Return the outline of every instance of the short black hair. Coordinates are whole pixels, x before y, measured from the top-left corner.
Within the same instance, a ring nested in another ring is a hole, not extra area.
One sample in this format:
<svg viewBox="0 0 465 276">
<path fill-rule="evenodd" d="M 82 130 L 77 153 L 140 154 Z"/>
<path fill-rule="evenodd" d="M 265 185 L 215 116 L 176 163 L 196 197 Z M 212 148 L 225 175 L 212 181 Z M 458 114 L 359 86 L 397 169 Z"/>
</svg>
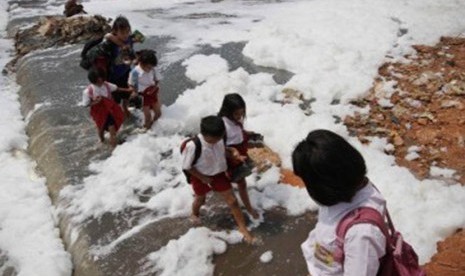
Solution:
<svg viewBox="0 0 465 276">
<path fill-rule="evenodd" d="M 343 138 L 335 133 L 327 130 L 319 130 L 311 131 L 306 138 L 297 145 L 292 154 L 292 160 L 294 172 L 303 179 L 310 197 L 320 204 L 327 206 L 331 206 L 341 202 L 350 202 L 355 194 L 362 186 L 365 180 L 366 170 L 365 162 L 361 154 Z"/>
<path fill-rule="evenodd" d="M 200 127 L 200 131 L 202 135 L 206 136 L 217 137 L 219 138 L 224 136 L 225 130 L 225 126 L 223 121 L 221 117 L 213 115 L 211 115 L 201 119 Z"/>
<path fill-rule="evenodd" d="M 242 96 L 237 93 L 235 93 L 225 94 L 218 116 L 222 117 L 226 117 L 230 119 L 232 119 L 233 114 L 236 110 L 240 109 L 244 109 L 244 112 L 246 112 L 246 104 Z"/>
<path fill-rule="evenodd" d="M 111 31 L 114 32 L 118 32 L 116 31 L 131 29 L 131 27 L 127 18 L 121 15 L 117 17 L 113 23 Z"/>
<path fill-rule="evenodd" d="M 137 52 L 138 56 L 138 61 L 143 64 L 149 64 L 147 65 L 157 66 L 158 62 L 158 60 L 156 56 L 156 51 L 149 49 L 144 49 Z"/>
<path fill-rule="evenodd" d="M 104 70 L 95 68 L 91 68 L 88 72 L 88 79 L 92 84 L 96 84 L 99 78 L 102 78 L 104 81 L 106 78 L 106 74 Z"/>
</svg>

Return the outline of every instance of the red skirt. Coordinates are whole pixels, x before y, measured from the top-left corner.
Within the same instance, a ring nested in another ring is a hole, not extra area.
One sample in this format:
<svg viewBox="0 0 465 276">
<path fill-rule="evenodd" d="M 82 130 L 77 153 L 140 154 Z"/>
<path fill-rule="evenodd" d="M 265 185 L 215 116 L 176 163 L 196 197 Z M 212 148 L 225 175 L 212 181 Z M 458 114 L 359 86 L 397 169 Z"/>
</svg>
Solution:
<svg viewBox="0 0 465 276">
<path fill-rule="evenodd" d="M 90 114 L 96 125 L 101 131 L 104 127 L 108 117 L 110 114 L 114 120 L 115 130 L 118 131 L 124 120 L 124 115 L 123 111 L 120 106 L 114 101 L 107 98 L 103 97 L 101 101 L 97 104 L 91 106 Z"/>
<path fill-rule="evenodd" d="M 156 103 L 158 102 L 158 94 L 159 90 L 158 86 L 150 86 L 145 89 L 142 94 L 143 94 L 143 106 L 152 106 Z"/>
</svg>

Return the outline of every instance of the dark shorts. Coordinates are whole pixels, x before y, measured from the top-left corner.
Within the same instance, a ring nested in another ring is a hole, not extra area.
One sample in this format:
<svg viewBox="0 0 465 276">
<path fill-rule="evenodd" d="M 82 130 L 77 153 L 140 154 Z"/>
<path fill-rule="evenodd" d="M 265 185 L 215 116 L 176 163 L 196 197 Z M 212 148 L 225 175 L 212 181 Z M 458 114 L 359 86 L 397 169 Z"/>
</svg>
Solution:
<svg viewBox="0 0 465 276">
<path fill-rule="evenodd" d="M 108 116 L 103 127 L 104 130 L 107 131 L 108 131 L 110 126 L 115 126 L 115 122 L 113 117 L 112 115 L 108 115 Z"/>
<path fill-rule="evenodd" d="M 114 91 L 113 90 L 112 95 L 113 100 L 119 104 L 123 101 L 121 100 L 128 100 L 130 97 L 130 93 L 128 92 L 118 91 Z"/>
<path fill-rule="evenodd" d="M 205 195 L 212 190 L 216 192 L 223 192 L 228 190 L 232 188 L 230 180 L 228 178 L 224 172 L 210 177 L 212 180 L 212 183 L 209 185 L 205 184 L 202 182 L 197 178 L 193 176 L 191 176 L 191 183 L 195 194 L 199 196 L 203 196 Z"/>
</svg>

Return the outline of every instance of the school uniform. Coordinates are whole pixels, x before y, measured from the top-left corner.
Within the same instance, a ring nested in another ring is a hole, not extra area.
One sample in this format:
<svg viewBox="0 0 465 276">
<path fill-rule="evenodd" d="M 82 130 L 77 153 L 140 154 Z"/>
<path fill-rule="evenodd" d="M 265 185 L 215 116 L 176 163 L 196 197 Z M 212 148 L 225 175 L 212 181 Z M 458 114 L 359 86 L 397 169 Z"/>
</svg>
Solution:
<svg viewBox="0 0 465 276">
<path fill-rule="evenodd" d="M 124 120 L 124 114 L 121 108 L 117 103 L 112 100 L 112 92 L 117 90 L 119 88 L 113 84 L 108 82 L 104 82 L 103 86 L 97 86 L 91 83 L 83 92 L 83 98 L 82 103 L 86 106 L 90 105 L 90 110 L 90 114 L 95 123 L 100 130 L 108 130 L 108 126 L 114 125 L 116 130 L 118 130 Z M 91 104 L 92 99 L 96 98 L 98 96 L 103 97 L 99 103 L 92 105 Z"/>
<path fill-rule="evenodd" d="M 158 102 L 158 95 L 159 89 L 157 85 L 158 77 L 155 69 L 150 70 L 149 72 L 145 72 L 138 64 L 136 67 L 131 70 L 128 81 L 128 85 L 135 87 L 138 93 L 142 95 L 143 99 L 143 106 L 151 106 Z"/>
<path fill-rule="evenodd" d="M 196 195 L 202 196 L 206 194 L 211 190 L 219 192 L 225 191 L 231 189 L 231 184 L 225 173 L 227 169 L 225 148 L 223 140 L 219 140 L 217 143 L 213 144 L 206 142 L 202 134 L 198 135 L 201 145 L 201 153 L 194 167 L 198 172 L 211 178 L 212 182 L 208 185 L 202 182 L 197 178 L 191 174 L 191 183 Z M 183 160 L 183 164 L 182 166 L 183 170 L 190 170 L 195 156 L 195 145 L 194 141 L 189 141 L 186 145 L 182 153 Z"/>
<path fill-rule="evenodd" d="M 353 225 L 347 232 L 344 241 L 344 250 L 345 256 L 344 267 L 339 263 L 334 261 L 334 253 L 336 250 L 336 228 L 339 222 L 347 213 L 356 208 L 364 206 L 373 208 L 385 215 L 385 200 L 370 182 L 363 188 L 357 192 L 352 201 L 348 203 L 344 202 L 331 206 L 320 206 L 318 217 L 318 221 L 314 229 L 310 233 L 306 241 L 302 243 L 301 247 L 307 264 L 308 270 L 311 275 L 375 276 L 379 267 L 379 259 L 385 255 L 386 240 L 384 235 L 378 227 L 367 223 Z"/>
</svg>

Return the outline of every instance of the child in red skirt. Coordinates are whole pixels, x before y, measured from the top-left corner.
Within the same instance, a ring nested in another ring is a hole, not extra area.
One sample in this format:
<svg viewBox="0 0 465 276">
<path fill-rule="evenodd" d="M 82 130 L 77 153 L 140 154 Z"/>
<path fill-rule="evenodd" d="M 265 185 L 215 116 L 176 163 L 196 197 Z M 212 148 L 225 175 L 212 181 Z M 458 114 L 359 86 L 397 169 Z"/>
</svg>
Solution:
<svg viewBox="0 0 465 276">
<path fill-rule="evenodd" d="M 216 116 L 208 116 L 201 119 L 200 132 L 202 133 L 197 136 L 200 142 L 201 148 L 200 154 L 194 165 L 196 146 L 194 141 L 190 141 L 185 144 L 185 148 L 182 152 L 183 162 L 182 168 L 190 174 L 190 181 L 195 194 L 195 198 L 192 207 L 192 221 L 199 223 L 200 208 L 205 203 L 207 192 L 214 191 L 220 195 L 228 205 L 239 228 L 239 230 L 243 235 L 246 242 L 251 243 L 255 242 L 256 240 L 247 229 L 243 215 L 232 190 L 230 181 L 226 174 L 227 169 L 226 158 L 226 149 L 223 140 L 225 129 L 224 123 L 220 117 Z"/>
<path fill-rule="evenodd" d="M 105 81 L 106 76 L 104 71 L 97 69 L 91 69 L 88 73 L 88 78 L 91 84 L 83 91 L 83 104 L 86 106 L 90 106 L 90 114 L 96 125 L 98 131 L 98 135 L 102 143 L 104 142 L 104 131 L 109 131 L 110 135 L 110 144 L 113 148 L 117 146 L 116 134 L 124 119 L 124 114 L 120 106 L 112 100 L 112 96 L 111 92 L 119 90 L 129 92 L 129 90 L 122 89 L 111 83 Z"/>
<path fill-rule="evenodd" d="M 158 62 L 155 51 L 151 50 L 140 50 L 138 60 L 138 65 L 131 71 L 128 82 L 131 89 L 141 95 L 142 95 L 143 99 L 144 127 L 149 130 L 155 121 L 161 116 L 161 104 L 158 96 L 159 90 L 158 86 L 159 82 L 157 77 L 155 68 Z"/>
<path fill-rule="evenodd" d="M 248 135 L 253 134 L 253 132 L 245 131 L 242 124 L 246 114 L 246 104 L 242 97 L 236 93 L 226 94 L 221 107 L 218 116 L 222 117 L 226 130 L 224 141 L 227 147 L 237 150 L 241 157 L 241 160 L 233 159 L 228 159 L 228 169 L 232 178 L 232 182 L 237 183 L 240 197 L 249 214 L 256 219 L 259 217 L 257 212 L 253 208 L 250 202 L 245 177 L 238 177 L 235 179 L 233 172 L 237 171 L 236 169 L 241 166 L 246 165 L 249 158 L 247 152 L 248 144 L 247 146 Z"/>
</svg>

